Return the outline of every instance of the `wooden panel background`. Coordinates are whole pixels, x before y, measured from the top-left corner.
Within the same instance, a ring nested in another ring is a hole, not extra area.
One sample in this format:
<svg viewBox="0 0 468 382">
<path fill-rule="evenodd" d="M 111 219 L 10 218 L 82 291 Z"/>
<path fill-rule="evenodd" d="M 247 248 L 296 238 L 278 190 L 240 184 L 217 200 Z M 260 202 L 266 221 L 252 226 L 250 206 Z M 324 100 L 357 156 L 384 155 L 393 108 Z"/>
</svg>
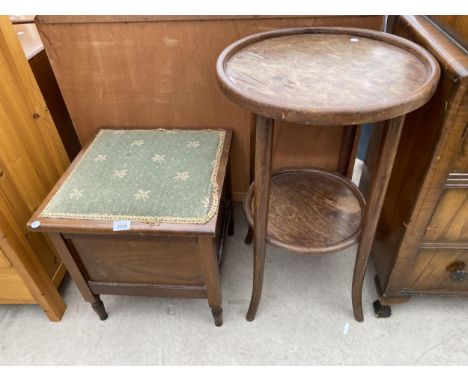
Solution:
<svg viewBox="0 0 468 382">
<path fill-rule="evenodd" d="M 279 28 L 305 26 L 345 26 L 381 30 L 383 23 L 383 16 L 364 16 L 252 17 L 132 17 L 128 18 L 110 17 L 81 17 L 43 16 L 36 19 L 37 26 L 81 142 L 85 143 L 101 127 L 121 127 L 130 128 L 162 126 L 167 127 L 226 127 L 234 130 L 231 160 L 234 197 L 239 200 L 248 187 L 251 151 L 251 129 L 253 120 L 250 114 L 225 98 L 218 88 L 215 70 L 216 59 L 223 49 L 231 43 L 250 34 Z M 277 123 L 275 135 L 274 166 L 310 165 L 336 169 L 343 127 L 318 128 Z"/>
<path fill-rule="evenodd" d="M 36 302 L 40 304 L 51 320 L 59 320 L 66 307 L 51 280 L 56 276 L 63 276 L 64 269 L 55 252 L 44 235 L 37 233 L 31 234 L 26 231 L 26 223 L 66 168 L 69 162 L 48 110 L 26 59 L 25 55 L 7 16 L 0 16 L 0 82 L 2 86 L 0 96 L 0 248 L 28 288 Z M 10 278 L 3 279 L 0 288 L 20 295 L 16 301 L 12 294 L 9 302 L 23 302 L 25 294 L 19 287 L 9 283 Z M 0 304 L 6 300 L 2 298 Z"/>
</svg>

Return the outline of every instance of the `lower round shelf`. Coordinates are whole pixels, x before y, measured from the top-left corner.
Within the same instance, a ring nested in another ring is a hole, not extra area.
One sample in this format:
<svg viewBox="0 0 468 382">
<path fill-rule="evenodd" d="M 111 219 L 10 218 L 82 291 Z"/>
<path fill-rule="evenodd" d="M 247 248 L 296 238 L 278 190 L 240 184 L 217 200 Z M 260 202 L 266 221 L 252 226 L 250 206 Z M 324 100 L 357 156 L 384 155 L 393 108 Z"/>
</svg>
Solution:
<svg viewBox="0 0 468 382">
<path fill-rule="evenodd" d="M 361 223 L 365 208 L 365 201 L 359 190 L 351 181 L 339 174 L 320 169 L 286 169 L 274 173 L 271 182 L 267 241 L 273 245 L 303 254 L 321 254 L 340 250 L 352 245 L 358 241 L 361 228 Z M 244 202 L 244 208 L 248 222 L 253 228 L 253 198 L 254 182 L 247 192 Z"/>
</svg>

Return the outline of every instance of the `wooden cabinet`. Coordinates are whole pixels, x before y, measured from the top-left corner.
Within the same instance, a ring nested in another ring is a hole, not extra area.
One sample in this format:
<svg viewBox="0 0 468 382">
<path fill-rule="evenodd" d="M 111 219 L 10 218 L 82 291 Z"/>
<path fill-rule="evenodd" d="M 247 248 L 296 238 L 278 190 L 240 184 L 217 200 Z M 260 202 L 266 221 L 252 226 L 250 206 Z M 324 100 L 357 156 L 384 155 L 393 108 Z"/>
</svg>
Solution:
<svg viewBox="0 0 468 382">
<path fill-rule="evenodd" d="M 423 108 L 408 115 L 401 139 L 392 175 L 372 251 L 380 290 L 380 304 L 385 305 L 406 301 L 414 294 L 468 295 L 468 277 L 465 278 L 465 266 L 468 262 L 468 135 L 468 56 L 465 49 L 427 17 L 419 16 L 400 16 L 395 21 L 392 33 L 416 42 L 430 51 L 439 62 L 442 72 L 440 83 L 434 97 Z M 366 160 L 362 184 L 366 184 L 366 173 L 372 171 L 372 153 L 379 144 L 379 138 L 374 136 Z M 464 23 L 468 23 L 468 18 L 464 17 Z"/>
<path fill-rule="evenodd" d="M 44 235 L 37 233 L 28 233 L 25 224 L 69 164 L 68 159 L 54 124 L 16 34 L 7 16 L 1 16 L 0 21 L 0 69 L 2 84 L 0 91 L 0 176 L 0 304 L 26 303 L 39 304 L 53 322 L 61 319 L 66 306 L 56 288 L 65 274 L 65 269 L 57 254 Z"/>
</svg>

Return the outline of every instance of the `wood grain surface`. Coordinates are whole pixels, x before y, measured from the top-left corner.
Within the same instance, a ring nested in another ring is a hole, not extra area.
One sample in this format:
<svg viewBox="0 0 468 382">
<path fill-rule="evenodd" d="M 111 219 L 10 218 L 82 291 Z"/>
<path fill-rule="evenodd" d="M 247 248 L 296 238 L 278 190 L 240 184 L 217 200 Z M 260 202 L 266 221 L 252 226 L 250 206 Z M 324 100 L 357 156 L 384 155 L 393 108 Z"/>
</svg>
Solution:
<svg viewBox="0 0 468 382">
<path fill-rule="evenodd" d="M 176 19 L 170 16 L 147 19 L 143 16 L 129 19 L 114 17 L 39 16 L 36 20 L 37 26 L 80 140 L 83 145 L 102 127 L 200 127 L 231 128 L 234 132 L 232 150 L 232 169 L 233 191 L 237 200 L 241 200 L 250 183 L 251 141 L 250 129 L 254 126 L 250 113 L 223 97 L 216 83 L 216 60 L 221 51 L 232 42 L 251 34 L 280 28 L 299 26 L 344 26 L 381 30 L 383 23 L 383 16 L 300 16 L 288 17 L 272 16 L 264 18 L 248 17 L 184 17 Z M 336 170 L 343 127 L 311 129 L 278 121 L 275 125 L 274 168 L 297 165 L 321 167 Z"/>
<path fill-rule="evenodd" d="M 364 200 L 356 186 L 339 174 L 328 172 L 318 169 L 292 169 L 277 171 L 272 178 L 268 222 L 268 234 L 267 241 L 273 244 L 292 251 L 304 254 L 321 254 L 339 250 L 356 243 L 359 237 L 361 226 L 361 219 L 364 212 L 365 204 Z M 244 207 L 249 224 L 253 225 L 253 202 L 252 198 L 254 183 L 247 193 Z"/>
<path fill-rule="evenodd" d="M 459 152 L 451 169 L 450 173 L 459 174 L 468 174 L 468 135 L 466 135 L 464 140 Z"/>
<path fill-rule="evenodd" d="M 0 289 L 0 304 L 36 304 L 36 301 L 29 291 L 29 290 L 23 280 L 13 267 L 6 269 L 0 269 L 0 285 L 2 286 Z"/>
<path fill-rule="evenodd" d="M 39 15 L 36 19 L 42 23 L 55 24 L 69 24 L 92 23 L 131 23 L 157 22 L 180 21 L 208 21 L 231 20 L 248 20 L 256 22 L 260 22 L 267 19 L 310 19 L 311 16 L 279 15 L 62 15 L 58 16 L 46 15 Z M 364 18 L 371 22 L 376 22 L 377 16 L 346 16 L 358 23 Z M 336 16 L 315 16 L 322 18 L 326 24 L 332 24 Z"/>
<path fill-rule="evenodd" d="M 125 240 L 116 240 L 111 236 L 102 237 L 88 235 L 84 236 L 68 235 L 67 239 L 71 241 L 79 255 L 90 281 L 104 282 L 179 285 L 204 285 L 204 280 L 198 257 L 198 244 L 196 238 L 164 238 L 149 240 L 134 240 L 130 237 L 126 237 Z"/>
<path fill-rule="evenodd" d="M 439 26 L 450 36 L 465 47 L 468 50 L 468 15 L 433 15 L 428 17 L 433 21 Z"/>
<path fill-rule="evenodd" d="M 465 187 L 449 188 L 445 189 L 439 201 L 424 235 L 424 241 L 435 242 L 465 242 L 465 245 L 468 245 L 468 183 Z"/>
<path fill-rule="evenodd" d="M 28 304 L 36 302 L 34 298 L 29 291 L 25 283 L 12 265 L 5 253 L 4 253 L 0 247 L 0 304 L 11 304 L 24 303 Z"/>
<path fill-rule="evenodd" d="M 265 256 L 266 249 L 267 229 L 269 214 L 269 203 L 271 183 L 274 122 L 273 120 L 262 116 L 256 116 L 255 135 L 255 160 L 254 181 L 256 185 L 253 190 L 253 209 L 254 213 L 251 222 L 251 226 L 255 226 L 253 233 L 254 238 L 253 281 L 253 286 L 251 300 L 246 318 L 248 321 L 252 321 L 255 317 L 258 306 L 260 301 L 263 284 Z"/>
<path fill-rule="evenodd" d="M 77 155 L 81 148 L 72 122 L 54 75 L 43 45 L 36 27 L 34 23 L 23 23 L 12 25 L 15 31 L 40 89 L 68 155 L 71 160 Z"/>
<path fill-rule="evenodd" d="M 466 293 L 468 286 L 468 277 L 464 277 L 458 281 L 452 279 L 451 267 L 456 262 L 464 264 L 460 267 L 468 273 L 468 250 L 454 249 L 443 248 L 443 249 L 421 249 L 414 258 L 413 267 L 410 278 L 408 278 L 407 283 L 403 289 L 404 293 L 415 294 L 421 293 L 438 294 L 443 294 Z"/>
<path fill-rule="evenodd" d="M 366 205 L 362 230 L 357 251 L 353 277 L 352 290 L 353 313 L 356 320 L 362 322 L 364 319 L 362 307 L 362 292 L 363 284 L 372 247 L 376 234 L 377 227 L 381 213 L 391 176 L 405 118 L 405 115 L 386 121 L 381 124 L 383 128 L 383 138 L 379 148 L 376 163 L 374 175 L 372 175 L 369 193 L 366 199 Z"/>
<path fill-rule="evenodd" d="M 307 124 L 356 124 L 380 121 L 393 118 L 413 110 L 426 103 L 435 90 L 440 73 L 439 65 L 427 51 L 415 44 L 389 34 L 365 30 L 341 28 L 292 28 L 253 35 L 232 44 L 223 51 L 217 62 L 217 72 L 221 88 L 230 99 L 253 112 L 271 118 Z"/>
<path fill-rule="evenodd" d="M 65 305 L 52 280 L 60 267 L 61 262 L 46 237 L 41 234 L 27 234 L 26 222 L 58 179 L 68 164 L 68 159 L 47 107 L 35 80 L 28 62 L 8 17 L 2 16 L 0 20 L 0 68 L 2 88 L 0 95 L 0 140 L 1 144 L 0 157 L 0 247 L 24 282 L 36 302 L 40 304 L 51 320 L 59 321 L 65 309 Z M 24 297 L 19 297 L 18 303 L 22 301 Z M 20 289 L 10 288 L 12 292 Z M 4 284 L 0 288 L 7 288 Z"/>
</svg>

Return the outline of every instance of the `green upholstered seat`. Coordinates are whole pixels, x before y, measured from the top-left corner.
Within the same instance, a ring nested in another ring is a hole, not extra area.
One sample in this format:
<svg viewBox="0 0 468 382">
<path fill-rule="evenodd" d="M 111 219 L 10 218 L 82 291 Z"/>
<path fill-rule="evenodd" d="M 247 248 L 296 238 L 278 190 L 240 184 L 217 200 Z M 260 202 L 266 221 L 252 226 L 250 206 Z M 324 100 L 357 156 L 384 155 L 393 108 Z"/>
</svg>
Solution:
<svg viewBox="0 0 468 382">
<path fill-rule="evenodd" d="M 152 223 L 193 223 L 204 224 L 214 215 L 218 206 L 218 190 L 216 179 L 225 136 L 224 130 L 167 130 L 163 129 L 143 130 L 104 130 L 100 131 L 79 160 L 78 164 L 68 177 L 39 217 L 78 219 L 113 220 L 128 220 Z"/>
</svg>

